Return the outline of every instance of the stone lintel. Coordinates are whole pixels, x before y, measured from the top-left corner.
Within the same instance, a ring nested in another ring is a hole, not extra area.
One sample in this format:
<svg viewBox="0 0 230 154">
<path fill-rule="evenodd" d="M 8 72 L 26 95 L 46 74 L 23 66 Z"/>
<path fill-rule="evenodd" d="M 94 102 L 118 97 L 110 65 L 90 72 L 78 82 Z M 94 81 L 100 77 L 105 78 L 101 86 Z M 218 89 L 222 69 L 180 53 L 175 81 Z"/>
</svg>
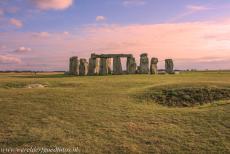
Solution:
<svg viewBox="0 0 230 154">
<path fill-rule="evenodd" d="M 120 57 L 124 57 L 128 58 L 129 57 L 133 57 L 133 55 L 131 54 L 103 54 L 99 55 L 95 54 L 91 54 L 91 58 L 113 58 Z"/>
</svg>

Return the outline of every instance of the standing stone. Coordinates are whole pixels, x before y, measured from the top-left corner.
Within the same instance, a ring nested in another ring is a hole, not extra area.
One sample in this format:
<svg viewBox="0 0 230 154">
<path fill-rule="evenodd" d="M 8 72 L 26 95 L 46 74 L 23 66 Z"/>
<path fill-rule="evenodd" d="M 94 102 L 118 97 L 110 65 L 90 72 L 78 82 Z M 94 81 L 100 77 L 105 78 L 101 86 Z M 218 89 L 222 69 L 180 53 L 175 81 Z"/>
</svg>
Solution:
<svg viewBox="0 0 230 154">
<path fill-rule="evenodd" d="M 140 55 L 140 73 L 143 74 L 148 74 L 149 72 L 149 61 L 147 53 L 144 53 Z"/>
<path fill-rule="evenodd" d="M 112 74 L 112 70 L 111 66 L 112 62 L 111 63 L 111 58 L 108 58 L 107 61 L 108 74 Z"/>
<path fill-rule="evenodd" d="M 108 75 L 108 71 L 107 58 L 100 58 L 100 67 L 99 74 L 102 75 Z"/>
<path fill-rule="evenodd" d="M 94 59 L 93 64 L 93 69 L 94 67 L 93 72 L 96 74 L 94 75 L 99 75 L 100 65 L 100 58 L 96 57 L 96 54 L 94 53 L 91 54 L 91 59 Z"/>
<path fill-rule="evenodd" d="M 100 65 L 100 58 L 96 58 L 96 64 L 95 71 L 96 75 L 99 75 Z"/>
<path fill-rule="evenodd" d="M 114 57 L 113 60 L 113 74 L 118 75 L 122 74 L 122 66 L 120 57 Z"/>
<path fill-rule="evenodd" d="M 137 66 L 137 68 L 136 73 L 138 74 L 142 73 L 140 71 L 140 66 Z"/>
<path fill-rule="evenodd" d="M 170 74 L 174 74 L 174 67 L 173 60 L 171 59 L 166 59 L 165 62 L 165 69 L 166 73 Z"/>
<path fill-rule="evenodd" d="M 79 75 L 79 64 L 78 57 L 76 56 L 72 57 L 71 56 L 69 63 L 69 74 L 72 75 Z"/>
<path fill-rule="evenodd" d="M 135 58 L 133 57 L 128 57 L 127 60 L 127 73 L 130 74 L 135 74 L 136 73 L 136 69 L 137 65 L 136 66 Z"/>
<path fill-rule="evenodd" d="M 98 69 L 98 67 L 97 69 L 98 65 L 98 63 L 97 65 L 98 61 L 97 58 L 90 58 L 89 61 L 88 75 L 97 75 L 98 71 L 97 73 Z"/>
<path fill-rule="evenodd" d="M 88 74 L 88 63 L 86 59 L 80 59 L 79 73 L 80 76 L 84 76 Z"/>
<path fill-rule="evenodd" d="M 153 58 L 151 59 L 150 72 L 152 74 L 158 74 L 157 64 L 158 62 L 158 58 Z"/>
</svg>

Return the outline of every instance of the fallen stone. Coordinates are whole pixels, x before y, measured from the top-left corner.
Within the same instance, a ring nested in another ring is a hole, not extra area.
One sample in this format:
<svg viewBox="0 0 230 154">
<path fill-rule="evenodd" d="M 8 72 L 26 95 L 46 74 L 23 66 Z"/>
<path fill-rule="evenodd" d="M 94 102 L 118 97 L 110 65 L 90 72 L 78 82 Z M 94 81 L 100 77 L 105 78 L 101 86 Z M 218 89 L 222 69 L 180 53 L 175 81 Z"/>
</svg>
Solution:
<svg viewBox="0 0 230 154">
<path fill-rule="evenodd" d="M 43 88 L 48 87 L 46 85 L 38 84 L 30 84 L 25 87 L 27 88 Z"/>
</svg>

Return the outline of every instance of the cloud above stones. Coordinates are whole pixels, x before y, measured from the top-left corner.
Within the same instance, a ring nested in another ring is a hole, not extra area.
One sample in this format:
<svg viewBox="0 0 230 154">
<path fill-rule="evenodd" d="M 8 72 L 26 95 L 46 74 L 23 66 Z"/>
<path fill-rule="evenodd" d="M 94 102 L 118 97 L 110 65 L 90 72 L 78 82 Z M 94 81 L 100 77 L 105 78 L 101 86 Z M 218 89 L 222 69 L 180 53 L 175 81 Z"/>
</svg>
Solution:
<svg viewBox="0 0 230 154">
<path fill-rule="evenodd" d="M 74 0 L 30 0 L 30 2 L 38 8 L 42 10 L 63 10 L 69 8 L 74 2 Z"/>
<path fill-rule="evenodd" d="M 21 20 L 13 18 L 12 17 L 9 21 L 9 25 L 10 24 L 18 28 L 21 28 L 23 26 L 23 22 Z"/>
<path fill-rule="evenodd" d="M 52 35 L 48 32 L 36 32 L 38 33 L 33 33 L 32 35 L 33 37 L 42 38 L 46 38 L 51 36 Z"/>
<path fill-rule="evenodd" d="M 64 35 L 68 36 L 69 35 L 71 34 L 67 31 L 64 31 L 63 34 Z"/>
<path fill-rule="evenodd" d="M 202 11 L 211 10 L 212 8 L 200 5 L 187 5 L 186 8 L 187 10 L 193 12 L 197 12 Z"/>
<path fill-rule="evenodd" d="M 212 4 L 200 5 L 193 4 L 189 4 L 189 5 L 184 6 L 184 10 L 180 13 L 174 17 L 170 20 L 172 22 L 180 20 L 192 15 L 205 12 L 210 11 L 216 11 L 220 10 L 220 11 L 224 9 L 230 9 L 230 4 L 224 4 L 226 5 L 220 4 L 215 4 L 217 5 Z"/>
<path fill-rule="evenodd" d="M 16 53 L 27 53 L 33 51 L 31 50 L 33 49 L 29 48 L 23 46 L 21 47 L 20 47 L 12 52 Z"/>
<path fill-rule="evenodd" d="M 97 22 L 104 21 L 106 20 L 106 17 L 102 16 L 97 16 L 96 19 Z"/>
<path fill-rule="evenodd" d="M 147 3 L 146 0 L 123 0 L 123 6 L 127 6 L 125 7 L 130 6 L 138 6 L 145 5 Z"/>
<path fill-rule="evenodd" d="M 5 45 L 0 45 L 0 50 L 3 50 L 7 48 Z"/>
<path fill-rule="evenodd" d="M 62 70 L 68 68 L 68 60 L 70 56 L 77 56 L 87 58 L 89 57 L 91 52 L 99 53 L 132 53 L 138 60 L 139 56 L 142 52 L 147 52 L 150 57 L 157 57 L 161 60 L 168 58 L 176 59 L 175 64 L 176 68 L 180 69 L 187 68 L 215 68 L 214 63 L 218 64 L 218 68 L 225 69 L 230 68 L 230 66 L 225 59 L 230 59 L 230 44 L 229 40 L 230 28 L 230 20 L 227 19 L 222 21 L 210 21 L 188 22 L 156 24 L 116 25 L 104 24 L 88 25 L 73 31 L 68 36 L 68 32 L 42 32 L 38 33 L 28 32 L 14 32 L 2 33 L 1 35 L 4 40 L 3 44 L 9 48 L 13 48 L 23 46 L 24 48 L 29 47 L 33 48 L 33 52 L 25 52 L 26 54 L 14 54 L 23 59 L 23 63 L 30 61 L 31 64 L 40 64 L 42 59 L 45 65 L 44 70 L 48 67 Z M 197 65 L 197 61 L 194 60 L 202 57 L 218 57 L 218 59 L 206 58 L 208 59 L 203 60 Z M 36 67 L 31 65 L 26 67 L 29 69 Z M 187 58 L 191 58 L 190 61 L 182 60 Z M 0 37 L 0 42 L 3 41 Z M 52 58 L 52 64 L 50 61 Z"/>
<path fill-rule="evenodd" d="M 21 59 L 18 58 L 14 56 L 8 55 L 0 55 L 0 64 L 20 64 L 21 63 Z"/>
<path fill-rule="evenodd" d="M 0 17 L 4 15 L 4 10 L 0 8 Z"/>
<path fill-rule="evenodd" d="M 11 7 L 0 8 L 0 17 L 5 15 L 6 13 L 13 14 L 17 13 L 20 9 L 21 8 L 13 6 Z"/>
</svg>

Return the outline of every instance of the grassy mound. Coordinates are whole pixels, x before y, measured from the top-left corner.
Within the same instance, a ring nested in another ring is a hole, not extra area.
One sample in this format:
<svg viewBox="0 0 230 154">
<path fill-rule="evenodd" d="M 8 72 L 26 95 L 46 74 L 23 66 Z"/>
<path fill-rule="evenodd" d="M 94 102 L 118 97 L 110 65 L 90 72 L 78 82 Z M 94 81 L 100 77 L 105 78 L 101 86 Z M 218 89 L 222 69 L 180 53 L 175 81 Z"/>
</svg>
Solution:
<svg viewBox="0 0 230 154">
<path fill-rule="evenodd" d="M 223 100 L 227 100 L 230 99 L 230 88 L 226 88 L 208 87 L 184 87 L 180 88 L 176 87 L 178 88 L 167 88 L 155 89 L 151 89 L 145 94 L 145 98 L 147 95 L 147 98 L 155 101 L 163 105 L 171 106 L 190 107 L 188 106 L 201 105 L 207 103 L 211 103 L 215 101 Z"/>
</svg>

